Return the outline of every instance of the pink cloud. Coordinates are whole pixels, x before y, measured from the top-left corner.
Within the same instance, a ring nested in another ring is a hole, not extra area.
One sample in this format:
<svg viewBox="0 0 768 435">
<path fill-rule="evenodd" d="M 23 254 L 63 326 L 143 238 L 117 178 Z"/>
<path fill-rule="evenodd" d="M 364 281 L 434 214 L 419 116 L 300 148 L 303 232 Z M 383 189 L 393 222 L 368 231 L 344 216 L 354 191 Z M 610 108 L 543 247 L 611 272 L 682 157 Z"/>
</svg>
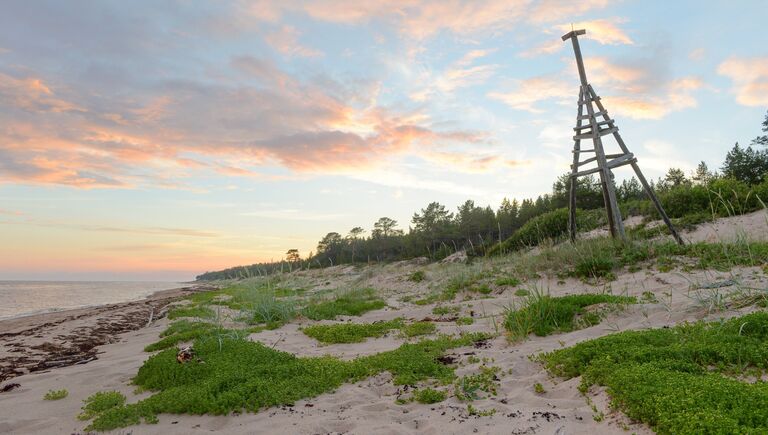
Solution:
<svg viewBox="0 0 768 435">
<path fill-rule="evenodd" d="M 732 92 L 736 95 L 736 99 L 739 104 L 746 106 L 764 106 L 768 105 L 768 57 L 757 57 L 747 58 L 731 57 L 720 64 L 717 70 L 719 74 L 729 77 L 733 83 Z"/>
</svg>

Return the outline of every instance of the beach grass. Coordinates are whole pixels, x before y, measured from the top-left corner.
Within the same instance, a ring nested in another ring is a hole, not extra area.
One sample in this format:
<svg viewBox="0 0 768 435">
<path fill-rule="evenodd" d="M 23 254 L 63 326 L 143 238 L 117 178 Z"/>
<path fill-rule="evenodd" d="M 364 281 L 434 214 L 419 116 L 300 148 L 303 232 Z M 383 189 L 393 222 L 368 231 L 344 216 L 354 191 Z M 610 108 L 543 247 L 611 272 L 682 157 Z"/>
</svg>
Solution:
<svg viewBox="0 0 768 435">
<path fill-rule="evenodd" d="M 600 322 L 605 307 L 587 311 L 586 307 L 602 304 L 609 304 L 615 306 L 636 303 L 636 299 L 632 297 L 603 294 L 584 294 L 553 297 L 535 288 L 523 300 L 520 306 L 513 305 L 507 308 L 504 324 L 512 339 L 524 339 L 533 333 L 538 336 L 545 336 L 555 333 L 566 332 L 595 325 Z"/>
</svg>

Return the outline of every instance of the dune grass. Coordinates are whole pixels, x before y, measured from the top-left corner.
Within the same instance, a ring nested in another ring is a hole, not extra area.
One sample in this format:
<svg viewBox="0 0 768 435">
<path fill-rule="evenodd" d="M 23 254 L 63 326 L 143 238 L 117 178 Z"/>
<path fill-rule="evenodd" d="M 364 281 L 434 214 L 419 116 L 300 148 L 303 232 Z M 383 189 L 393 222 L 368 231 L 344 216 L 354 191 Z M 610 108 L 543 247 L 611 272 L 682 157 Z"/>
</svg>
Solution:
<svg viewBox="0 0 768 435">
<path fill-rule="evenodd" d="M 600 304 L 610 304 L 615 305 L 636 303 L 635 297 L 619 296 L 607 294 L 585 294 L 554 297 L 547 295 L 540 291 L 536 290 L 528 294 L 520 307 L 510 306 L 505 315 L 505 326 L 513 339 L 524 339 L 532 333 L 539 336 L 544 336 L 561 332 L 566 332 L 598 324 L 601 319 L 601 310 L 585 311 L 585 307 Z"/>
<path fill-rule="evenodd" d="M 631 418 L 644 422 L 661 434 L 740 433 L 768 433 L 768 382 L 745 382 L 744 377 L 759 377 L 768 370 L 768 312 L 758 312 L 726 321 L 706 323 L 683 324 L 670 328 L 618 333 L 580 343 L 571 347 L 540 355 L 539 358 L 553 375 L 568 378 L 582 376 L 582 392 L 594 385 L 605 386 L 612 399 L 612 405 L 622 410 Z"/>
<path fill-rule="evenodd" d="M 203 335 L 195 341 L 196 354 L 203 362 L 177 363 L 175 349 L 168 349 L 150 357 L 139 370 L 133 382 L 143 389 L 156 392 L 152 396 L 133 404 L 112 404 L 108 407 L 91 405 L 85 418 L 95 417 L 86 430 L 105 431 L 136 424 L 141 421 L 156 422 L 158 413 L 218 414 L 223 415 L 231 412 L 254 411 L 271 406 L 291 404 L 300 399 L 313 397 L 332 390 L 344 383 L 357 381 L 384 371 L 392 372 L 394 383 L 412 385 L 425 379 L 434 379 L 443 384 L 449 383 L 456 377 L 452 368 L 441 363 L 436 359 L 451 348 L 469 345 L 476 341 L 488 338 L 483 334 L 467 334 L 459 337 L 441 336 L 436 339 L 404 344 L 395 350 L 346 361 L 332 357 L 302 358 L 241 338 L 212 339 Z M 102 397 L 91 401 L 100 405 Z"/>
</svg>

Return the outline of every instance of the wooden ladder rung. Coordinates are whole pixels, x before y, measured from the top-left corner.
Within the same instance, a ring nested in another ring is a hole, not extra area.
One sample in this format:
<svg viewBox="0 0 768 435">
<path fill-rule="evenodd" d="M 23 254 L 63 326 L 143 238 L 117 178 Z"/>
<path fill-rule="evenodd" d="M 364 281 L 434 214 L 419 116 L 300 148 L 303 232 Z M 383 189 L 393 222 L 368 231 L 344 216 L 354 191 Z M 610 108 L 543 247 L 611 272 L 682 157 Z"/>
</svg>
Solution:
<svg viewBox="0 0 768 435">
<path fill-rule="evenodd" d="M 602 129 L 597 131 L 598 136 L 603 136 L 614 133 L 619 130 L 617 127 L 610 127 L 612 128 Z M 590 139 L 594 137 L 592 132 L 580 134 L 573 136 L 573 140 Z"/>
<path fill-rule="evenodd" d="M 595 150 L 593 149 L 585 149 L 581 150 L 581 149 L 579 150 L 573 150 L 572 153 L 580 153 L 595 152 Z"/>
<path fill-rule="evenodd" d="M 607 112 L 599 111 L 593 113 L 595 117 L 602 116 L 607 116 Z M 578 120 L 582 120 L 589 119 L 591 115 L 587 114 L 586 115 L 582 115 L 577 118 Z"/>
<path fill-rule="evenodd" d="M 614 122 L 611 118 L 607 120 L 601 121 L 596 123 L 598 127 L 610 124 Z M 587 128 L 591 128 L 591 124 L 585 124 L 587 125 L 578 126 L 573 128 L 574 131 L 577 131 L 582 130 Z"/>
</svg>

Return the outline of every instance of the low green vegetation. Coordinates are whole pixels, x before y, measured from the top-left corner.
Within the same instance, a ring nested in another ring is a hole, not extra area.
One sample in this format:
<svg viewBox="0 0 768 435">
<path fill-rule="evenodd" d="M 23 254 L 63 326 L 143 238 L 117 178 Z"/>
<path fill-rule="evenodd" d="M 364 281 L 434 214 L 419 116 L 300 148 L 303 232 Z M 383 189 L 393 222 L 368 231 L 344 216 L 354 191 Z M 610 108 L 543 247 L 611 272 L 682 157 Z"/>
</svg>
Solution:
<svg viewBox="0 0 768 435">
<path fill-rule="evenodd" d="M 763 381 L 749 382 L 749 378 L 760 378 L 768 369 L 768 312 L 758 312 L 726 321 L 706 323 L 682 324 L 671 328 L 622 332 L 583 342 L 571 347 L 540 355 L 540 359 L 552 374 L 566 378 L 582 377 L 582 392 L 594 385 L 604 386 L 611 397 L 613 406 L 623 411 L 631 418 L 646 423 L 660 434 L 745 433 L 768 433 L 768 383 Z"/>
<path fill-rule="evenodd" d="M 474 319 L 471 317 L 460 317 L 456 319 L 456 324 L 459 325 L 471 325 L 474 323 Z"/>
<path fill-rule="evenodd" d="M 511 307 L 507 310 L 505 324 L 506 328 L 514 339 L 523 339 L 532 333 L 540 336 L 544 336 L 560 332 L 566 332 L 598 324 L 601 319 L 601 313 L 605 308 L 586 310 L 585 307 L 601 304 L 619 305 L 636 303 L 635 297 L 618 296 L 606 294 L 585 294 L 554 297 L 538 292 L 534 292 L 525 298 L 520 308 Z"/>
<path fill-rule="evenodd" d="M 323 343 L 329 344 L 334 343 L 352 343 L 363 342 L 368 338 L 380 337 L 392 330 L 400 330 L 405 337 L 412 337 L 433 334 L 436 330 L 435 324 L 430 322 L 415 322 L 408 324 L 399 318 L 394 320 L 360 324 L 350 323 L 314 325 L 303 328 L 303 332 L 307 335 Z"/>
<path fill-rule="evenodd" d="M 515 277 L 510 276 L 508 277 L 501 277 L 496 279 L 495 284 L 498 286 L 508 286 L 513 287 L 517 286 L 521 284 L 521 281 Z"/>
<path fill-rule="evenodd" d="M 447 398 L 447 394 L 443 391 L 438 390 L 430 388 L 422 388 L 414 392 L 413 396 L 414 400 L 420 403 L 425 404 L 431 404 L 438 403 L 443 401 Z"/>
<path fill-rule="evenodd" d="M 302 312 L 305 316 L 313 320 L 330 320 L 335 318 L 340 315 L 357 316 L 361 315 L 369 311 L 380 309 L 385 307 L 386 303 L 378 297 L 373 289 L 367 288 L 366 289 L 352 290 L 338 296 L 334 300 L 312 301 L 306 306 Z"/>
<path fill-rule="evenodd" d="M 447 315 L 454 314 L 454 315 L 460 313 L 461 307 L 457 305 L 440 305 L 433 308 L 432 311 L 433 314 L 441 316 Z"/>
<path fill-rule="evenodd" d="M 424 271 L 418 270 L 409 275 L 408 280 L 414 282 L 420 282 L 426 279 L 426 275 Z"/>
<path fill-rule="evenodd" d="M 144 352 L 151 352 L 159 350 L 167 349 L 183 342 L 191 341 L 200 336 L 205 334 L 209 334 L 218 327 L 214 324 L 203 322 L 194 322 L 185 319 L 172 323 L 164 332 L 160 334 L 161 339 L 159 341 L 149 345 L 144 348 Z"/>
<path fill-rule="evenodd" d="M 90 396 L 84 400 L 84 405 L 82 408 L 82 413 L 78 415 L 78 419 L 83 420 L 89 420 L 95 417 L 99 417 L 105 412 L 115 408 L 123 406 L 125 404 L 126 398 L 122 393 L 115 391 L 108 391 L 104 392 L 98 392 Z"/>
<path fill-rule="evenodd" d="M 546 391 L 543 386 L 542 384 L 537 382 L 537 383 L 534 384 L 534 391 L 538 394 L 544 394 Z"/>
<path fill-rule="evenodd" d="M 403 323 L 402 319 L 396 319 L 391 321 L 358 324 L 352 323 L 325 325 L 314 325 L 303 328 L 304 334 L 317 340 L 323 343 L 354 343 L 363 342 L 368 338 L 382 336 L 391 330 L 395 329 L 399 329 L 403 327 Z"/>
<path fill-rule="evenodd" d="M 423 322 L 416 322 L 412 323 L 402 326 L 401 330 L 404 336 L 408 337 L 412 337 L 433 334 L 436 330 L 436 325 L 431 322 L 421 321 Z"/>
<path fill-rule="evenodd" d="M 168 314 L 168 318 L 172 320 L 177 318 L 188 317 L 206 319 L 215 317 L 215 312 L 208 307 L 199 305 L 195 305 L 193 306 L 184 306 L 171 309 Z"/>
<path fill-rule="evenodd" d="M 456 398 L 463 401 L 471 401 L 480 399 L 491 395 L 493 396 L 497 395 L 497 388 L 499 384 L 499 379 L 497 375 L 500 371 L 500 367 L 495 367 L 481 366 L 478 373 L 464 376 L 456 381 L 454 391 Z"/>
<path fill-rule="evenodd" d="M 220 414 L 244 411 L 257 411 L 262 408 L 293 403 L 298 400 L 313 397 L 332 390 L 347 382 L 353 382 L 386 371 L 392 373 L 394 383 L 412 385 L 431 378 L 446 385 L 456 378 L 452 367 L 439 363 L 438 358 L 451 348 L 469 345 L 489 337 L 484 334 L 467 334 L 459 337 L 441 336 L 436 339 L 404 344 L 395 350 L 346 361 L 331 357 L 304 358 L 270 348 L 260 343 L 239 338 L 233 333 L 220 339 L 203 335 L 197 338 L 193 346 L 201 362 L 177 363 L 175 349 L 168 349 L 150 357 L 139 370 L 133 381 L 138 387 L 156 393 L 136 403 L 124 405 L 125 398 L 114 392 L 98 393 L 88 400 L 84 409 L 84 418 L 95 418 L 86 430 L 105 431 L 140 423 L 142 419 L 147 422 L 156 422 L 158 413 Z"/>
<path fill-rule="evenodd" d="M 44 396 L 44 400 L 58 400 L 66 398 L 68 396 L 68 392 L 65 388 L 60 390 L 49 390 Z"/>
<path fill-rule="evenodd" d="M 525 289 L 517 289 L 514 294 L 515 296 L 522 297 L 527 296 L 530 294 L 529 290 Z"/>
</svg>

